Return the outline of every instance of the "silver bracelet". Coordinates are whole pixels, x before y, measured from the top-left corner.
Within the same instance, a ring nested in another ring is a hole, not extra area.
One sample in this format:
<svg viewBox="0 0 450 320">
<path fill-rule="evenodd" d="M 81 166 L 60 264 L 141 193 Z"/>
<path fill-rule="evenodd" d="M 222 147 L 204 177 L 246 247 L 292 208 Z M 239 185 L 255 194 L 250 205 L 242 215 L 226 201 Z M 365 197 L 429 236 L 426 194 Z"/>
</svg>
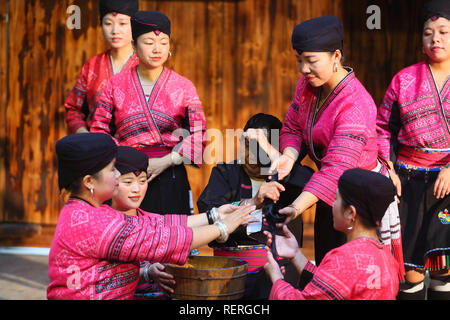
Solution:
<svg viewBox="0 0 450 320">
<path fill-rule="evenodd" d="M 222 221 L 216 221 L 214 224 L 219 228 L 220 232 L 220 237 L 216 239 L 217 242 L 222 243 L 226 242 L 227 241 L 229 236 L 228 232 L 227 227 Z"/>
<path fill-rule="evenodd" d="M 148 271 L 151 265 L 151 263 L 147 263 L 149 264 L 145 265 L 144 270 L 143 268 L 144 278 L 147 283 L 152 283 L 153 281 L 153 280 L 149 278 L 149 276 Z"/>
<path fill-rule="evenodd" d="M 220 216 L 218 208 L 214 207 L 213 208 L 212 207 L 210 211 L 211 213 L 211 217 L 214 223 L 218 221 L 220 221 Z"/>
</svg>

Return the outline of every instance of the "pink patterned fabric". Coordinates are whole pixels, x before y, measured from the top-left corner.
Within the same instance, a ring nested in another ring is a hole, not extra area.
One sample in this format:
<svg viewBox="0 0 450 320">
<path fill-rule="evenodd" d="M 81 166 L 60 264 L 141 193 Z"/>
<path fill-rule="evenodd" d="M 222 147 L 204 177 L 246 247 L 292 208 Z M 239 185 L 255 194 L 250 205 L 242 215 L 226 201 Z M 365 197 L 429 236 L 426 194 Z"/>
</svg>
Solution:
<svg viewBox="0 0 450 320">
<path fill-rule="evenodd" d="M 144 148 L 149 145 L 157 148 L 166 147 L 170 152 L 172 148 L 188 159 L 195 165 L 200 166 L 202 162 L 203 151 L 206 143 L 204 136 L 206 129 L 206 121 L 200 99 L 192 82 L 169 69 L 164 68 L 153 89 L 148 102 L 142 89 L 136 68 L 132 68 L 111 78 L 105 88 L 96 106 L 91 127 L 91 132 L 104 132 L 110 134 L 110 125 L 113 120 L 118 132 L 114 137 L 119 145 L 129 146 L 137 148 Z M 188 130 L 183 140 L 182 127 Z M 174 134 L 175 129 L 180 131 Z"/>
<path fill-rule="evenodd" d="M 398 290 L 398 264 L 386 248 L 374 240 L 367 238 L 360 238 L 349 242 L 327 253 L 319 267 L 315 267 L 312 263 L 308 262 L 303 271 L 302 278 L 306 272 L 312 274 L 312 278 L 301 292 L 281 279 L 275 282 L 272 288 L 269 299 L 274 300 L 395 300 Z"/>
<path fill-rule="evenodd" d="M 316 106 L 319 92 L 319 88 L 312 87 L 303 75 L 297 85 L 294 99 L 287 113 L 280 135 L 280 150 L 283 151 L 287 147 L 292 147 L 299 151 L 304 142 L 312 159 L 316 162 L 320 170 L 314 174 L 303 190 L 310 192 L 332 207 L 337 189 L 337 181 L 345 170 L 356 167 L 372 170 L 376 166 L 378 153 L 375 121 L 377 109 L 372 98 L 350 69 L 349 74 L 338 84 L 317 113 Z"/>
<path fill-rule="evenodd" d="M 184 264 L 189 254 L 192 241 L 192 229 L 181 225 L 168 225 L 170 217 L 164 217 L 155 215 L 141 216 L 130 216 L 120 213 L 105 205 L 96 208 L 81 200 L 71 198 L 62 209 L 58 221 L 49 256 L 49 274 L 50 283 L 47 289 L 47 299 L 132 299 L 139 281 L 139 261 L 144 261 L 180 264 Z"/>
<path fill-rule="evenodd" d="M 111 63 L 110 50 L 95 56 L 90 59 L 84 64 L 74 87 L 70 93 L 64 105 L 66 110 L 66 122 L 69 134 L 75 133 L 80 127 L 89 127 L 90 116 L 92 116 L 93 109 L 108 79 L 114 75 L 113 69 Z M 122 71 L 137 66 L 139 62 L 138 56 L 134 53 L 123 66 Z M 89 113 L 86 121 L 84 112 Z"/>
<path fill-rule="evenodd" d="M 450 132 L 446 122 L 450 121 L 450 82 L 448 78 L 440 93 L 436 87 L 429 64 L 424 61 L 403 69 L 395 75 L 386 93 L 377 117 L 378 143 L 381 156 L 386 159 L 391 159 L 391 150 L 393 143 L 398 141 L 398 160 L 409 165 L 428 168 L 446 166 L 450 161 L 450 153 L 430 152 L 424 149 L 450 149 Z"/>
</svg>

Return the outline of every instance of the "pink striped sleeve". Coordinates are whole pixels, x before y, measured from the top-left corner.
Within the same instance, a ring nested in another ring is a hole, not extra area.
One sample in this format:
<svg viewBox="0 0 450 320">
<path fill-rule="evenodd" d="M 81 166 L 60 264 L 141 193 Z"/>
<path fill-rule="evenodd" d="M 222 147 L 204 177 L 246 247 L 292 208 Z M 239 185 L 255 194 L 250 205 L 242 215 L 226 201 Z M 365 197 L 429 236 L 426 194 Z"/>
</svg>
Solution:
<svg viewBox="0 0 450 320">
<path fill-rule="evenodd" d="M 164 215 L 143 211 L 145 210 L 139 209 L 139 214 L 142 215 L 151 220 L 159 226 L 165 227 L 169 226 L 173 226 L 177 225 L 182 226 L 187 226 L 188 219 L 188 215 L 182 214 L 178 215 L 174 214 L 168 214 Z"/>
<path fill-rule="evenodd" d="M 280 132 L 280 152 L 284 151 L 285 148 L 290 147 L 295 149 L 300 152 L 302 142 L 301 133 L 301 128 L 297 120 L 301 118 L 298 113 L 299 109 L 298 105 L 293 101 L 289 108 L 284 121 L 282 128 Z"/>
<path fill-rule="evenodd" d="M 192 229 L 181 225 L 170 226 L 158 226 L 156 220 L 145 217 L 141 217 L 121 215 L 110 213 L 103 216 L 110 216 L 108 225 L 103 228 L 103 232 L 98 246 L 99 256 L 104 259 L 112 261 L 128 262 L 135 261 L 143 261 L 182 264 L 185 262 L 189 254 L 192 241 Z"/>
<path fill-rule="evenodd" d="M 95 104 L 92 119 L 90 125 L 90 132 L 100 132 L 104 133 L 111 134 L 110 129 L 110 124 L 113 118 L 114 109 L 113 90 L 114 84 L 112 83 L 112 79 L 109 79 L 99 98 L 98 102 Z M 112 137 L 117 144 L 118 142 L 116 138 Z"/>
<path fill-rule="evenodd" d="M 304 267 L 315 273 L 312 279 L 305 287 L 302 291 L 294 288 L 293 286 L 281 279 L 277 280 L 272 287 L 269 298 L 271 300 L 343 300 L 344 298 L 336 288 L 338 282 L 332 282 L 328 276 L 328 269 L 333 266 L 332 274 L 339 274 L 339 269 L 334 268 L 332 259 L 331 260 L 326 256 L 320 269 L 310 264 Z M 324 278 L 321 277 L 323 274 Z"/>
<path fill-rule="evenodd" d="M 280 152 L 283 152 L 285 148 L 290 147 L 295 149 L 300 152 L 301 147 L 304 128 L 300 124 L 301 116 L 299 112 L 300 106 L 300 99 L 304 92 L 306 81 L 306 79 L 302 76 L 297 83 L 295 92 L 294 97 L 290 106 L 287 112 L 282 128 L 280 132 Z"/>
<path fill-rule="evenodd" d="M 203 154 L 206 144 L 206 119 L 201 102 L 194 85 L 190 81 L 186 88 L 186 111 L 185 120 L 188 127 L 184 129 L 189 130 L 189 135 L 185 137 L 181 143 L 174 148 L 174 151 L 178 152 L 184 157 L 190 160 L 190 164 L 200 168 L 203 160 Z"/>
<path fill-rule="evenodd" d="M 179 215 L 173 214 L 171 215 L 165 215 L 163 216 L 165 225 L 172 225 L 187 226 L 188 216 L 189 215 L 182 214 L 184 215 Z"/>
<path fill-rule="evenodd" d="M 66 112 L 66 122 L 69 134 L 75 133 L 80 127 L 86 127 L 87 125 L 84 119 L 84 115 L 82 111 L 83 105 L 86 101 L 86 97 L 87 85 L 86 76 L 88 72 L 88 67 L 86 63 L 82 68 L 82 69 L 76 81 L 76 83 L 64 104 Z"/>
<path fill-rule="evenodd" d="M 282 279 L 278 279 L 273 285 L 270 293 L 269 300 L 304 300 L 304 298 L 301 292 L 288 283 Z"/>
<path fill-rule="evenodd" d="M 377 142 L 379 150 L 379 154 L 383 159 L 390 160 L 390 142 L 391 138 L 390 125 L 390 121 L 392 112 L 392 108 L 394 104 L 397 100 L 397 89 L 398 85 L 395 76 L 387 90 L 383 100 L 379 107 L 376 121 L 377 127 Z"/>
<path fill-rule="evenodd" d="M 317 268 L 314 264 L 309 261 L 308 261 L 305 266 L 303 270 L 309 272 L 313 274 L 315 273 Z"/>
</svg>

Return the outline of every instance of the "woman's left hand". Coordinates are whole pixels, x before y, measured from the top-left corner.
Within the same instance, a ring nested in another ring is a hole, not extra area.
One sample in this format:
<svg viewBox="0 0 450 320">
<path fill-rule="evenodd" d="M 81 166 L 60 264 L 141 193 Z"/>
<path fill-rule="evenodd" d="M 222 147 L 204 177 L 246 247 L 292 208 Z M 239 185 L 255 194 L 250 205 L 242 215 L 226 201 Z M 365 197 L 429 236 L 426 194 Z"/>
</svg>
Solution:
<svg viewBox="0 0 450 320">
<path fill-rule="evenodd" d="M 174 292 L 173 288 L 175 285 L 175 281 L 173 275 L 169 274 L 170 273 L 165 272 L 165 267 L 163 264 L 159 263 L 153 263 L 150 267 L 148 272 L 150 277 L 158 284 L 160 288 L 167 292 L 172 293 Z"/>
<path fill-rule="evenodd" d="M 148 182 L 150 182 L 172 165 L 172 162 L 170 154 L 160 158 L 153 158 L 148 160 L 148 166 L 147 170 Z"/>
<path fill-rule="evenodd" d="M 227 204 L 223 205 L 218 208 L 220 219 L 221 220 L 223 220 L 226 216 L 227 215 L 232 213 L 235 212 L 236 208 L 237 210 L 239 206 L 231 204 Z"/>
<path fill-rule="evenodd" d="M 441 199 L 447 196 L 450 192 L 450 168 L 442 168 L 435 182 L 434 187 L 434 195 L 437 199 Z"/>
</svg>

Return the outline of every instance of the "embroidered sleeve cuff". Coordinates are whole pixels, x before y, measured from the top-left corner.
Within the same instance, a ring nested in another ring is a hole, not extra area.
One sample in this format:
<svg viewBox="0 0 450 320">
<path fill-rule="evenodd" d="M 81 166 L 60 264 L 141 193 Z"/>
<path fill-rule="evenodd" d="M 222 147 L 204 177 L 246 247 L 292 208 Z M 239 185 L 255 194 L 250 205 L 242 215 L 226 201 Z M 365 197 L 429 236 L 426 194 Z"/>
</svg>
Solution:
<svg viewBox="0 0 450 320">
<path fill-rule="evenodd" d="M 290 135 L 285 135 L 281 138 L 280 136 L 280 152 L 282 153 L 287 147 L 291 147 L 298 151 L 299 153 L 301 150 L 301 142 L 302 142 L 301 138 L 293 134 L 288 134 Z"/>
</svg>

